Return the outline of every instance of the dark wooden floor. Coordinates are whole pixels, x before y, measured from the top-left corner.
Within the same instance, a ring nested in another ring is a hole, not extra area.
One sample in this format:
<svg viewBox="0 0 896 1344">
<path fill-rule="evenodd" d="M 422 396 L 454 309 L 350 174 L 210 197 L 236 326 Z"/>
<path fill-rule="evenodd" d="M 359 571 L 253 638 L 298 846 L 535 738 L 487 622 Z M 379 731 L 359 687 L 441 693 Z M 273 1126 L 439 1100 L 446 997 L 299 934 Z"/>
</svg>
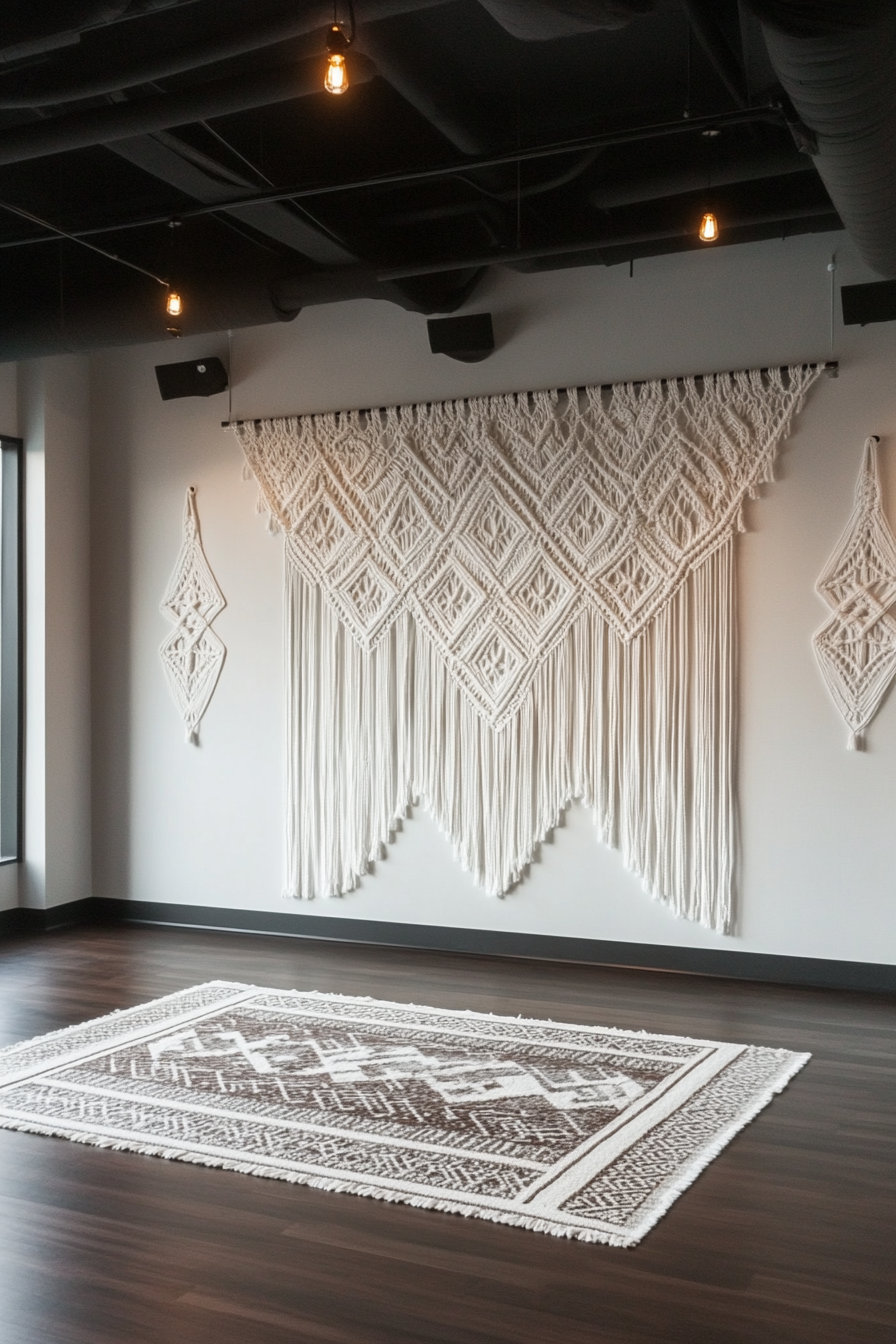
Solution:
<svg viewBox="0 0 896 1344">
<path fill-rule="evenodd" d="M 439 1005 L 695 1035 L 812 1051 L 815 1059 L 779 1098 L 727 1148 L 636 1250 L 622 1250 L 567 1241 L 479 1221 L 25 1134 L 0 1131 L 0 1339 L 3 1344 L 410 1344 L 819 1344 L 893 1344 L 896 1339 L 896 1000 L 886 998 L 619 970 L 508 961 L 228 934 L 121 927 L 46 934 L 0 943 L 0 1045 L 215 977 L 281 987 L 319 988 Z"/>
</svg>

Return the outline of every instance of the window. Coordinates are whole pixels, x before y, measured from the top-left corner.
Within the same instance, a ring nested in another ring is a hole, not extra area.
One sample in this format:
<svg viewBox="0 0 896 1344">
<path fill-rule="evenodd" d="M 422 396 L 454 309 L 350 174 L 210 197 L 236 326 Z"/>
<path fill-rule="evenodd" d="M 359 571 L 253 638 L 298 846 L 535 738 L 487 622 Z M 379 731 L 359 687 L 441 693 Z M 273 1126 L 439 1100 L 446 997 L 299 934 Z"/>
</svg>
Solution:
<svg viewBox="0 0 896 1344">
<path fill-rule="evenodd" d="M 0 863 L 17 862 L 21 856 L 22 780 L 22 689 L 23 622 L 22 557 L 22 442 L 0 435 Z"/>
</svg>

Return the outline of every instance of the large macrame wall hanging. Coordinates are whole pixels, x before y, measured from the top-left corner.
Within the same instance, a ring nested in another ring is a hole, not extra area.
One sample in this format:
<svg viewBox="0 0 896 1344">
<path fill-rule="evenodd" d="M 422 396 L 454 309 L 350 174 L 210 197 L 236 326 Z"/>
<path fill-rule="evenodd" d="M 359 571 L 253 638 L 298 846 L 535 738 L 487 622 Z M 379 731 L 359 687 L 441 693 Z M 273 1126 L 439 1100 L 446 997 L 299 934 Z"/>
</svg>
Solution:
<svg viewBox="0 0 896 1344">
<path fill-rule="evenodd" d="M 733 541 L 744 497 L 770 477 L 775 452 L 820 366 L 521 395 L 244 423 L 235 429 L 268 510 L 286 534 L 288 733 L 287 812 L 288 893 L 301 898 L 346 892 L 377 858 L 414 799 L 421 798 L 452 841 L 459 861 L 489 893 L 502 894 L 516 882 L 571 800 L 579 797 L 593 809 L 600 839 L 617 848 L 651 893 L 678 913 L 721 931 L 731 927 L 734 854 L 735 620 Z"/>
<path fill-rule="evenodd" d="M 896 540 L 884 514 L 876 451 L 877 437 L 867 438 L 856 490 L 854 507 L 847 526 L 815 587 L 833 613 L 813 638 L 816 657 L 832 697 L 850 730 L 849 748 L 860 749 L 864 744 L 864 731 L 876 713 L 896 671 Z"/>
<path fill-rule="evenodd" d="M 198 744 L 198 727 L 215 689 L 225 657 L 225 646 L 211 627 L 211 623 L 226 604 L 205 557 L 200 535 L 195 486 L 189 486 L 186 496 L 181 548 L 160 607 L 162 613 L 174 622 L 174 628 L 165 639 L 159 650 L 168 687 L 184 723 L 187 743 Z"/>
</svg>

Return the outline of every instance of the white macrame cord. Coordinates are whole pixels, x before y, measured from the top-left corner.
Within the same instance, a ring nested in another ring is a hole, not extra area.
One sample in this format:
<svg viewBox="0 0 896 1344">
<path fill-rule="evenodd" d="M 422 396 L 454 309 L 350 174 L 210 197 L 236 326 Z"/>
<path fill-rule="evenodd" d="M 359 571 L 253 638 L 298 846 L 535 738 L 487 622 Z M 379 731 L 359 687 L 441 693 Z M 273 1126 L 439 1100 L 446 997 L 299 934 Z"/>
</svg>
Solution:
<svg viewBox="0 0 896 1344">
<path fill-rule="evenodd" d="M 851 731 L 848 744 L 851 750 L 863 749 L 865 730 L 877 711 L 896 671 L 896 540 L 884 513 L 876 452 L 877 438 L 866 439 L 851 517 L 815 588 L 832 609 L 832 615 L 813 637 L 816 658 L 832 698 Z"/>
<path fill-rule="evenodd" d="M 770 478 L 775 451 L 821 368 L 805 367 L 532 394 L 244 423 L 235 428 L 267 511 L 286 534 L 287 778 L 287 892 L 305 898 L 351 891 L 416 801 L 422 799 L 452 843 L 459 861 L 489 893 L 503 894 L 518 880 L 572 799 L 592 808 L 601 840 L 617 848 L 651 893 L 679 914 L 721 931 L 731 928 L 735 850 L 735 604 L 733 543 L 744 497 Z"/>
<path fill-rule="evenodd" d="M 159 651 L 168 687 L 184 723 L 186 742 L 198 745 L 198 728 L 215 689 L 225 657 L 225 647 L 210 625 L 226 604 L 205 557 L 200 535 L 195 486 L 190 486 L 186 494 L 181 548 L 159 610 L 176 624 L 161 646 Z"/>
</svg>

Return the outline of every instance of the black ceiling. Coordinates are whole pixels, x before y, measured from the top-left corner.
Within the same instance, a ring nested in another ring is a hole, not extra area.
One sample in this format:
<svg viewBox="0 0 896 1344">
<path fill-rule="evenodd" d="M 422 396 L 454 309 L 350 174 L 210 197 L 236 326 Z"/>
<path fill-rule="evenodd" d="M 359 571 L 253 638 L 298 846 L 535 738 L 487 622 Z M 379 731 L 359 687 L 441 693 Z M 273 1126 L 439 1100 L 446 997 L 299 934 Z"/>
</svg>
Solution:
<svg viewBox="0 0 896 1344">
<path fill-rule="evenodd" d="M 449 311 L 465 298 L 489 263 L 539 270 L 567 265 L 625 263 L 642 256 L 702 247 L 696 232 L 704 210 L 715 211 L 723 244 L 841 227 L 812 155 L 771 66 L 757 13 L 776 26 L 832 32 L 845 6 L 757 0 L 751 8 L 730 0 L 356 0 L 357 38 L 347 57 L 351 86 L 341 98 L 323 92 L 325 36 L 334 8 L 314 0 L 6 0 L 0 20 L 0 200 L 175 284 L 185 294 L 187 331 L 288 317 L 307 303 L 371 293 L 423 311 Z M 156 283 L 6 208 L 0 210 L 0 355 L 25 354 L 164 334 L 164 294 Z M 878 16 L 880 5 L 846 5 L 864 24 Z M 337 19 L 348 27 L 348 4 L 338 0 Z"/>
</svg>

